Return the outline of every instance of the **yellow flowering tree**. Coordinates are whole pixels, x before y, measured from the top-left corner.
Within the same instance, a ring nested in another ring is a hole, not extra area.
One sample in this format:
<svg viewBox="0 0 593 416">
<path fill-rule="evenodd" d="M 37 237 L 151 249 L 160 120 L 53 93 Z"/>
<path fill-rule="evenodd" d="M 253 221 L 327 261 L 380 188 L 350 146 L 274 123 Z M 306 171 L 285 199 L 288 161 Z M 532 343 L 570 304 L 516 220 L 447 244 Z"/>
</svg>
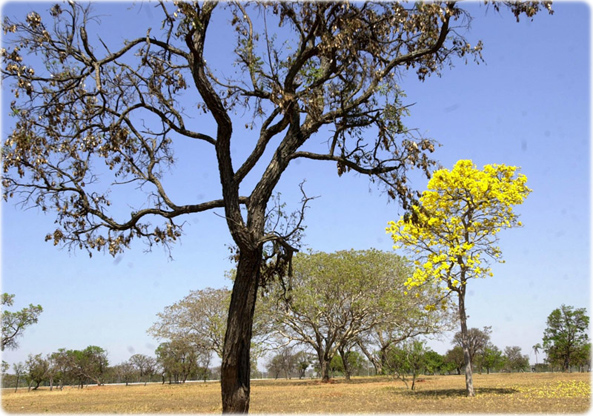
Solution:
<svg viewBox="0 0 593 416">
<path fill-rule="evenodd" d="M 442 169 L 435 172 L 418 202 L 398 222 L 390 221 L 387 231 L 393 238 L 395 249 L 406 248 L 415 260 L 415 272 L 405 283 L 407 292 L 425 284 L 436 284 L 443 295 L 440 299 L 444 302 L 452 294 L 457 294 L 459 316 L 464 354 L 467 396 L 474 396 L 471 363 L 468 345 L 465 305 L 466 286 L 469 279 L 492 276 L 490 261 L 504 262 L 497 244 L 499 231 L 522 225 L 513 209 L 517 205 L 521 204 L 531 191 L 526 185 L 527 178 L 515 166 L 497 165 L 485 165 L 481 171 L 469 160 L 459 160 L 452 170 Z M 436 309 L 439 305 L 429 305 L 428 308 Z"/>
</svg>

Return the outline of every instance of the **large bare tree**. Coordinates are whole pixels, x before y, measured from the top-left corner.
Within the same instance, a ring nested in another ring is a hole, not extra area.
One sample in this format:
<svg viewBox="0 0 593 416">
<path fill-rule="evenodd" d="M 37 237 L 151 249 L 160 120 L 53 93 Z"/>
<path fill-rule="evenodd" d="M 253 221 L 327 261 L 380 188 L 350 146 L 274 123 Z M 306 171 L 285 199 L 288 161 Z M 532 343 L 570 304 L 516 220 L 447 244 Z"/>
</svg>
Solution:
<svg viewBox="0 0 593 416">
<path fill-rule="evenodd" d="M 99 28 L 89 5 L 72 1 L 52 6 L 48 14 L 33 10 L 22 21 L 4 20 L 6 47 L 2 52 L 4 88 L 11 88 L 14 126 L 4 145 L 4 198 L 16 197 L 21 204 L 55 211 L 58 227 L 45 238 L 57 244 L 89 250 L 104 250 L 116 256 L 135 239 L 166 246 L 180 238 L 184 216 L 221 208 L 238 251 L 237 273 L 232 292 L 222 363 L 222 395 L 224 412 L 247 412 L 249 405 L 249 350 L 256 293 L 261 282 L 264 245 L 268 245 L 266 274 L 277 275 L 286 267 L 295 248 L 289 241 L 294 230 L 285 234 L 265 230 L 268 203 L 284 171 L 294 160 L 309 159 L 336 164 L 339 175 L 352 170 L 384 185 L 388 194 L 406 204 L 412 195 L 405 179 L 410 168 L 430 169 L 432 162 L 427 156 L 435 144 L 403 125 L 406 108 L 398 81 L 405 72 L 415 72 L 422 81 L 456 59 L 479 58 L 482 44 L 470 45 L 456 29 L 468 25 L 469 17 L 455 2 L 410 4 L 377 2 L 352 3 L 310 2 L 255 3 L 181 2 L 150 4 L 160 16 L 140 33 L 131 33 L 118 46 L 99 38 L 109 21 L 104 16 Z M 205 202 L 175 195 L 167 178 L 177 146 L 187 140 L 199 142 L 216 163 L 221 196 Z M 205 50 L 214 41 L 209 35 L 214 17 L 233 26 L 237 41 L 228 51 L 215 46 L 208 50 L 234 57 L 237 74 L 207 65 Z M 514 14 L 532 16 L 542 7 L 538 2 L 508 3 Z M 257 133 L 251 142 L 238 126 L 251 125 Z M 246 152 L 231 159 L 231 150 L 238 140 Z M 193 100 L 190 106 L 180 107 L 180 96 Z M 246 110 L 254 115 L 245 123 Z M 203 119 L 216 124 L 210 129 Z"/>
</svg>

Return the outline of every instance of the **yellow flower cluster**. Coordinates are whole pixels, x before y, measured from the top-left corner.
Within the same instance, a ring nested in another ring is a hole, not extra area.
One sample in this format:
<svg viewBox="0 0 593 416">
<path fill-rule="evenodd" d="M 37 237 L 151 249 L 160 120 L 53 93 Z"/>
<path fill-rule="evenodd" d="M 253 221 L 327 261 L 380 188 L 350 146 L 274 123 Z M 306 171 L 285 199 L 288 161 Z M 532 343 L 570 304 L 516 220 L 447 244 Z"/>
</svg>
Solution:
<svg viewBox="0 0 593 416">
<path fill-rule="evenodd" d="M 469 160 L 459 160 L 452 170 L 442 169 L 435 172 L 428 184 L 428 189 L 424 191 L 417 206 L 413 206 L 409 214 L 400 218 L 397 222 L 390 221 L 386 230 L 392 237 L 395 249 L 405 248 L 411 252 L 415 258 L 415 271 L 405 284 L 408 289 L 420 285 L 431 280 L 443 282 L 449 290 L 456 290 L 466 284 L 468 278 L 492 276 L 491 270 L 487 265 L 489 258 L 502 262 L 500 249 L 495 246 L 497 239 L 496 234 L 502 229 L 522 226 L 512 208 L 522 203 L 531 191 L 526 185 L 527 178 L 518 172 L 518 167 L 502 165 L 486 165 L 481 171 Z"/>
</svg>

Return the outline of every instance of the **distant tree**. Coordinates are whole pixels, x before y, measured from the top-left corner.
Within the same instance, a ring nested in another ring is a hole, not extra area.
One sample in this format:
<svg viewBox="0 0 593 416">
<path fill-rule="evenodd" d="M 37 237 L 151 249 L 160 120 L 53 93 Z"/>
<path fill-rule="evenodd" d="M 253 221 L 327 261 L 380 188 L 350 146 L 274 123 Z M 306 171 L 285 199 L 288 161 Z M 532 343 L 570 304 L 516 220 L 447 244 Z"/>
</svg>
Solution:
<svg viewBox="0 0 593 416">
<path fill-rule="evenodd" d="M 313 355 L 305 351 L 300 350 L 295 355 L 295 359 L 297 367 L 299 378 L 300 380 L 306 376 L 306 372 L 309 367 L 314 361 Z"/>
<path fill-rule="evenodd" d="M 588 341 L 589 318 L 586 314 L 586 308 L 575 308 L 571 306 L 562 305 L 560 308 L 553 310 L 547 319 L 547 327 L 544 331 L 543 342 L 543 348 L 547 355 L 547 360 L 552 364 L 560 364 L 564 371 L 569 371 L 573 357 Z"/>
<path fill-rule="evenodd" d="M 26 372 L 26 376 L 29 383 L 29 390 L 34 383 L 33 390 L 37 390 L 42 382 L 46 381 L 48 378 L 49 362 L 41 356 L 42 354 L 33 355 L 29 354 L 28 358 L 25 363 Z"/>
<path fill-rule="evenodd" d="M 410 340 L 400 344 L 399 346 L 390 348 L 388 354 L 387 368 L 390 374 L 392 374 L 403 381 L 411 390 L 415 390 L 415 383 L 418 375 L 423 373 L 427 366 L 426 353 L 424 342 L 415 340 Z M 408 385 L 408 375 L 412 375 L 412 382 L 411 386 Z"/>
<path fill-rule="evenodd" d="M 485 165 L 481 171 L 469 160 L 459 160 L 451 170 L 443 169 L 435 171 L 428 184 L 428 188 L 406 214 L 396 222 L 390 222 L 387 230 L 392 236 L 396 248 L 406 248 L 416 263 L 416 270 L 405 286 L 411 288 L 426 285 L 435 285 L 443 291 L 445 297 L 453 293 L 457 297 L 458 313 L 461 330 L 461 345 L 464 351 L 466 388 L 467 396 L 474 396 L 470 342 L 468 338 L 465 298 L 469 280 L 493 275 L 488 264 L 491 260 L 502 262 L 500 250 L 497 246 L 499 230 L 522 225 L 512 207 L 521 204 L 531 191 L 526 185 L 527 178 L 518 172 L 518 167 L 502 165 Z"/>
<path fill-rule="evenodd" d="M 278 349 L 276 354 L 272 356 L 268 362 L 267 369 L 269 373 L 273 374 L 274 378 L 278 378 L 280 374 L 283 374 L 286 379 L 290 379 L 297 368 L 297 356 L 293 352 L 292 346 L 287 346 L 285 345 Z"/>
<path fill-rule="evenodd" d="M 90 380 L 98 385 L 102 385 L 102 378 L 108 367 L 107 351 L 100 347 L 96 346 L 89 346 L 83 350 L 69 350 L 65 352 L 68 362 L 69 371 L 78 382 L 79 387 L 83 388 L 85 383 Z"/>
<path fill-rule="evenodd" d="M 194 344 L 202 349 L 209 349 L 222 358 L 226 323 L 231 291 L 226 288 L 215 289 L 211 288 L 200 290 L 192 291 L 186 297 L 170 306 L 166 307 L 164 311 L 157 314 L 158 320 L 149 328 L 148 333 L 161 340 L 183 340 Z"/>
<path fill-rule="evenodd" d="M 536 343 L 532 348 L 534 352 L 536 361 L 535 365 L 537 366 L 538 364 L 538 353 L 542 350 L 542 346 L 540 343 Z"/>
<path fill-rule="evenodd" d="M 282 356 L 277 354 L 270 357 L 266 365 L 266 370 L 267 368 L 268 375 L 275 379 L 278 379 L 283 371 L 283 362 Z"/>
<path fill-rule="evenodd" d="M 117 378 L 118 382 L 124 382 L 126 386 L 138 376 L 139 371 L 137 367 L 130 361 L 126 361 L 117 365 L 112 368 Z"/>
<path fill-rule="evenodd" d="M 130 357 L 129 362 L 135 368 L 140 382 L 144 378 L 146 382 L 154 372 L 154 367 L 156 362 L 155 358 L 142 354 L 135 354 Z"/>
<path fill-rule="evenodd" d="M 375 250 L 357 251 L 352 250 L 333 253 L 314 252 L 297 254 L 293 261 L 293 276 L 284 283 L 276 281 L 268 286 L 262 307 L 271 310 L 267 315 L 276 321 L 275 329 L 285 339 L 307 345 L 313 349 L 317 355 L 323 382 L 330 379 L 329 366 L 333 358 L 342 348 L 344 353 L 360 338 L 381 324 L 391 321 L 395 325 L 402 321 L 408 327 L 410 318 L 405 314 L 412 309 L 412 305 L 419 305 L 415 297 L 408 297 L 400 290 L 407 277 L 402 270 L 403 259 L 394 254 Z"/>
<path fill-rule="evenodd" d="M 498 347 L 489 342 L 488 342 L 484 348 L 479 352 L 477 358 L 476 363 L 482 367 L 486 369 L 487 374 L 490 374 L 491 371 L 495 371 L 500 369 L 505 365 L 505 360 L 503 354 Z"/>
<path fill-rule="evenodd" d="M 424 356 L 426 365 L 426 372 L 434 375 L 442 372 L 445 364 L 444 356 L 430 349 L 427 349 Z"/>
<path fill-rule="evenodd" d="M 354 350 L 341 347 L 342 348 L 338 348 L 340 362 L 342 363 L 343 373 L 346 380 L 350 380 L 352 375 L 356 375 L 360 373 L 364 367 L 365 361 L 363 357 L 359 352 Z"/>
<path fill-rule="evenodd" d="M 441 308 L 434 310 L 430 307 L 439 301 L 440 295 L 433 287 L 424 286 L 411 289 L 398 298 L 397 304 L 386 319 L 380 322 L 368 331 L 361 334 L 356 341 L 358 347 L 372 364 L 377 374 L 384 374 L 383 367 L 387 358 L 387 350 L 397 344 L 421 335 L 429 336 L 453 329 L 456 322 L 454 313 L 445 303 L 441 303 Z M 397 265 L 396 274 L 403 280 L 393 283 L 394 287 L 400 287 L 412 275 L 412 270 L 408 264 L 403 261 Z"/>
<path fill-rule="evenodd" d="M 450 368 L 456 370 L 457 374 L 460 375 L 463 368 L 465 364 L 464 357 L 464 353 L 462 347 L 457 346 L 452 349 L 447 351 L 444 358 L 445 364 Z"/>
<path fill-rule="evenodd" d="M 170 342 L 161 343 L 156 350 L 157 360 L 161 365 L 165 375 L 169 378 L 169 383 L 185 383 L 188 378 L 192 373 L 196 373 L 198 369 L 198 356 L 200 352 L 195 345 L 186 341 L 180 339 L 176 339 Z"/>
<path fill-rule="evenodd" d="M 511 372 L 514 371 L 524 371 L 529 368 L 529 356 L 521 354 L 521 348 L 517 346 L 506 346 L 504 352 L 505 367 Z"/>
<path fill-rule="evenodd" d="M 29 326 L 38 322 L 38 319 L 43 310 L 41 306 L 31 304 L 27 307 L 17 312 L 11 312 L 6 310 L 6 307 L 13 306 L 15 295 L 12 294 L 2 293 L 1 304 L 3 310 L 2 315 L 2 330 L 1 349 L 3 352 L 5 348 L 16 349 L 18 346 L 17 338 L 21 336 L 24 330 Z"/>
<path fill-rule="evenodd" d="M 491 331 L 491 327 L 486 326 L 481 330 L 477 328 L 472 328 L 468 329 L 466 334 L 467 340 L 467 349 L 471 362 L 473 362 L 475 357 L 483 351 L 485 347 L 489 344 Z M 462 344 L 463 336 L 461 332 L 457 332 L 453 338 L 453 344 L 463 348 Z"/>
<path fill-rule="evenodd" d="M 61 348 L 56 352 L 50 354 L 54 369 L 53 373 L 55 378 L 60 382 L 58 388 L 62 390 L 66 380 L 72 375 L 72 371 L 74 366 L 74 360 L 71 354 L 65 349 Z"/>
<path fill-rule="evenodd" d="M 15 392 L 19 391 L 18 390 L 20 378 L 25 374 L 26 368 L 24 363 L 20 362 L 13 364 L 13 370 L 15 374 L 16 381 L 15 382 Z"/>
<path fill-rule="evenodd" d="M 148 356 L 146 360 L 144 369 L 145 379 L 145 384 L 146 386 L 147 382 L 151 380 L 153 375 L 157 373 L 158 369 L 157 361 L 156 358 Z"/>
</svg>

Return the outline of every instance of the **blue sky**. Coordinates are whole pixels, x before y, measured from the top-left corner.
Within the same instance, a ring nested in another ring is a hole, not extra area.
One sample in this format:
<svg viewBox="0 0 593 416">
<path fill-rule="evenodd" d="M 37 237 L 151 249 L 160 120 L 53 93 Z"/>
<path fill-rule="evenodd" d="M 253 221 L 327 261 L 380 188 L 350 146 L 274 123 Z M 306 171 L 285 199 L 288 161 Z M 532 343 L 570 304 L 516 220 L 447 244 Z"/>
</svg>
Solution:
<svg viewBox="0 0 593 416">
<path fill-rule="evenodd" d="M 506 263 L 493 265 L 494 278 L 470 282 L 467 302 L 470 327 L 493 326 L 492 341 L 500 348 L 517 345 L 535 361 L 531 346 L 541 341 L 547 315 L 562 304 L 590 308 L 590 8 L 584 3 L 556 2 L 553 17 L 543 13 L 532 21 L 523 18 L 519 24 L 507 10 L 499 14 L 473 3 L 468 5 L 475 17 L 467 37 L 474 45 L 480 38 L 484 43 L 484 64 L 457 62 L 454 68 L 421 83 L 411 75 L 401 81 L 409 103 L 414 103 L 407 123 L 441 143 L 434 157 L 448 169 L 459 159 L 471 159 L 479 166 L 497 162 L 521 167 L 533 192 L 519 209 L 524 227 L 500 233 L 500 244 Z M 44 241 L 45 234 L 52 231 L 54 218 L 34 208 L 23 211 L 10 202 L 2 204 L 2 291 L 16 294 L 15 310 L 34 302 L 45 309 L 37 324 L 26 331 L 17 351 L 5 351 L 2 358 L 10 363 L 25 360 L 28 354 L 49 353 L 61 348 L 80 349 L 96 344 L 108 350 L 111 363 L 121 362 L 134 353 L 153 354 L 158 342 L 145 333 L 158 312 L 197 289 L 229 285 L 223 274 L 233 266 L 228 260 L 230 238 L 223 219 L 210 212 L 188 218 L 181 241 L 172 251 L 173 261 L 159 247 L 148 253 L 142 242 L 133 244 L 132 249 L 115 258 L 97 253 L 90 260 L 86 253 L 61 250 Z M 335 165 L 304 160 L 289 167 L 278 188 L 289 203 L 299 201 L 298 184 L 305 178 L 307 195 L 316 197 L 307 212 L 305 245 L 315 250 L 328 251 L 375 248 L 390 251 L 392 244 L 385 232 L 386 222 L 396 219 L 404 212 L 364 178 L 350 173 L 338 178 Z M 175 192 L 191 200 L 218 195 L 218 175 L 204 153 L 197 167 L 195 159 L 183 156 L 200 151 L 194 144 L 183 144 L 177 152 L 178 165 L 173 171 L 173 178 L 183 178 L 189 171 L 196 180 L 179 182 Z M 122 3 L 102 4 L 101 36 L 117 39 L 129 29 L 144 36 L 151 8 L 134 9 L 130 18 L 120 12 Z M 229 34 L 223 19 L 215 29 L 210 52 L 213 60 Z M 26 2 L 4 4 L 3 15 L 23 17 L 33 7 Z M 451 348 L 449 333 L 440 340 L 429 343 L 440 354 Z M 2 137 L 9 131 L 5 93 L 3 89 Z M 418 176 L 413 186 L 424 190 L 427 181 Z"/>
</svg>

